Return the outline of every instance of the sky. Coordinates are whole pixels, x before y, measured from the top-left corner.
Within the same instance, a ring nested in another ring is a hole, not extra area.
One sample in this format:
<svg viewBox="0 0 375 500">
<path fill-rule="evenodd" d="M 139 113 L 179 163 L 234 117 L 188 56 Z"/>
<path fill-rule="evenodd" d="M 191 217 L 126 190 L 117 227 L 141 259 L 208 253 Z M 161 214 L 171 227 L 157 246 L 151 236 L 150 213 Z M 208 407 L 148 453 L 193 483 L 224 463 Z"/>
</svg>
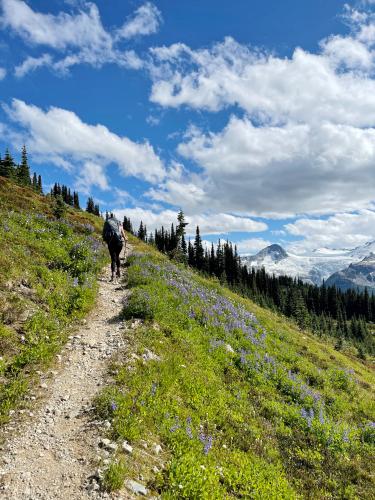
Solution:
<svg viewBox="0 0 375 500">
<path fill-rule="evenodd" d="M 92 195 L 103 210 L 115 211 L 118 217 L 129 216 L 137 228 L 141 218 L 149 230 L 175 222 L 178 210 L 183 209 L 189 223 L 187 232 L 193 236 L 197 224 L 206 242 L 228 239 L 236 243 L 241 254 L 252 254 L 272 243 L 279 243 L 292 253 L 307 254 L 318 248 L 354 248 L 375 238 L 375 0 L 356 0 L 350 3 L 336 0 L 213 0 L 97 1 L 73 0 L 0 0 L 0 148 L 3 153 L 8 146 L 18 160 L 22 144 L 26 145 L 32 170 L 42 175 L 46 192 L 54 182 L 64 183 L 79 191 L 82 200 Z"/>
</svg>

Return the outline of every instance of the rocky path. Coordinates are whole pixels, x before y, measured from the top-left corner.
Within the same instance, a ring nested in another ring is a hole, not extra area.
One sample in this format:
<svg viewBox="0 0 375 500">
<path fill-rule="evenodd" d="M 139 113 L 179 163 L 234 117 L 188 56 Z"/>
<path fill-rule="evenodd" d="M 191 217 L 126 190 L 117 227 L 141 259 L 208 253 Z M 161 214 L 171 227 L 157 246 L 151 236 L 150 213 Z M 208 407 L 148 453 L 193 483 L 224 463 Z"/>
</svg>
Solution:
<svg viewBox="0 0 375 500">
<path fill-rule="evenodd" d="M 124 286 L 109 283 L 107 274 L 101 278 L 97 305 L 87 319 L 85 324 L 71 338 L 58 359 L 59 367 L 41 380 L 40 389 L 46 394 L 42 405 L 12 432 L 14 436 L 9 439 L 0 453 L 0 498 L 12 500 L 65 500 L 111 498 L 108 494 L 100 492 L 95 472 L 98 467 L 98 440 L 105 434 L 105 429 L 101 428 L 102 423 L 94 421 L 91 411 L 93 399 L 104 383 L 107 375 L 108 360 L 114 352 L 123 347 L 122 324 L 118 317 L 122 304 L 126 299 L 128 292 Z"/>
</svg>

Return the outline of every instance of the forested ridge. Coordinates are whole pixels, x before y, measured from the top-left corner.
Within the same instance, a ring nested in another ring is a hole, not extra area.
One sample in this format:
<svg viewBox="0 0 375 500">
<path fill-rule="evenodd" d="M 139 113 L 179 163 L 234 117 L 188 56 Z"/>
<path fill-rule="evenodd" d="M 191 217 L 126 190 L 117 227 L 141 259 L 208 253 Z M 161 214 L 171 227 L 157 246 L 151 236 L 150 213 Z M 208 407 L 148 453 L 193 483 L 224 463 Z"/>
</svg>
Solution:
<svg viewBox="0 0 375 500">
<path fill-rule="evenodd" d="M 299 327 L 309 329 L 319 336 L 326 335 L 335 338 L 335 346 L 339 351 L 346 342 L 356 345 L 359 357 L 365 357 L 366 353 L 375 354 L 375 346 L 372 326 L 375 321 L 375 296 L 366 290 L 360 291 L 353 289 L 342 291 L 334 286 L 328 286 L 324 283 L 320 286 L 308 284 L 299 279 L 286 276 L 269 275 L 264 268 L 260 269 L 250 268 L 242 263 L 236 246 L 228 241 L 218 241 L 216 247 L 212 244 L 210 249 L 203 246 L 199 227 L 196 227 L 195 239 L 186 241 L 185 230 L 186 224 L 184 214 L 180 211 L 176 225 L 172 224 L 170 230 L 163 227 L 147 234 L 147 227 L 141 222 L 137 232 L 128 217 L 124 217 L 123 226 L 142 240 L 154 246 L 160 251 L 197 269 L 207 275 L 214 276 L 223 284 L 229 285 L 231 289 L 253 300 L 259 304 L 280 312 L 296 321 Z"/>
</svg>

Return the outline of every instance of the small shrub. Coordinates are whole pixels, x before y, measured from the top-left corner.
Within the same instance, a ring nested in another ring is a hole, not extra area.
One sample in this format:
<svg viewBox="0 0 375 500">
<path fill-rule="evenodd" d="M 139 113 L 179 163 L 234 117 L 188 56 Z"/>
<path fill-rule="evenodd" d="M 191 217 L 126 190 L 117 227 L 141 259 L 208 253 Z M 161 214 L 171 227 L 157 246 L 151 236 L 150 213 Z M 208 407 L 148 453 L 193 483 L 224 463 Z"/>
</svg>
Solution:
<svg viewBox="0 0 375 500">
<path fill-rule="evenodd" d="M 106 470 L 102 481 L 103 487 L 106 491 L 114 491 L 118 490 L 122 487 L 128 469 L 123 459 L 118 459 L 120 460 L 112 462 Z"/>
<path fill-rule="evenodd" d="M 152 300 L 150 294 L 145 290 L 141 288 L 134 290 L 130 296 L 126 305 L 123 310 L 122 315 L 124 319 L 129 319 L 136 318 L 150 320 L 154 318 L 154 310 Z"/>
</svg>

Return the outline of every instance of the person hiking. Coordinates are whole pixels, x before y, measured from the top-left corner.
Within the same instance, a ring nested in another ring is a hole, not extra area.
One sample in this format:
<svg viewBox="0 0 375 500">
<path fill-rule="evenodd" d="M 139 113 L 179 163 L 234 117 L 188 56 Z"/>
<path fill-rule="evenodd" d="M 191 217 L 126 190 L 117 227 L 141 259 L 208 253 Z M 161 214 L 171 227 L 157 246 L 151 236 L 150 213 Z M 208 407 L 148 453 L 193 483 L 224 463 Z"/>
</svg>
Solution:
<svg viewBox="0 0 375 500">
<path fill-rule="evenodd" d="M 121 223 L 116 219 L 113 213 L 111 213 L 105 222 L 103 228 L 103 240 L 107 243 L 109 252 L 111 257 L 111 280 L 109 281 L 114 281 L 116 271 L 116 277 L 119 278 L 121 274 L 120 271 L 120 254 L 127 239 Z"/>
</svg>

